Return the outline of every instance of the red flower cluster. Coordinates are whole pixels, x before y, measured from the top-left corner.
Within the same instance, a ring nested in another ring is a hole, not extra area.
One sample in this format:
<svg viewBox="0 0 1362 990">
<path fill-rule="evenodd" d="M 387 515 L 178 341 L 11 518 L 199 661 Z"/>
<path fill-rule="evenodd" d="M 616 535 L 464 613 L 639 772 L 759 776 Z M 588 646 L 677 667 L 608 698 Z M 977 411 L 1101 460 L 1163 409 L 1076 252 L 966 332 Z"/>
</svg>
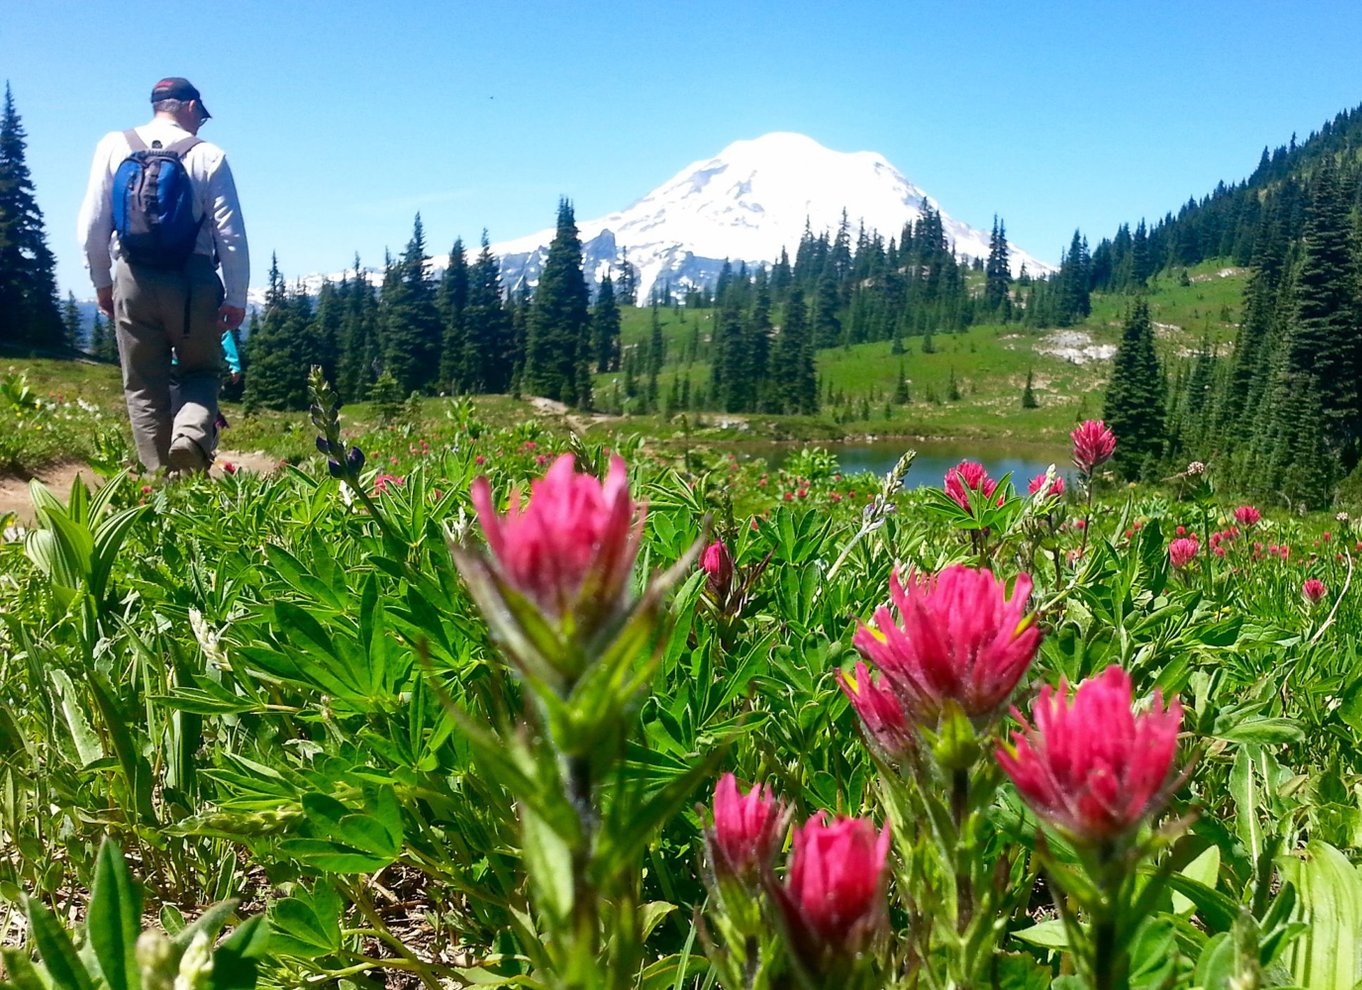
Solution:
<svg viewBox="0 0 1362 990">
<path fill-rule="evenodd" d="M 375 477 L 373 485 L 373 496 L 378 496 L 382 494 L 390 487 L 397 487 L 405 484 L 405 478 L 403 477 L 385 473 L 381 473 Z"/>
<path fill-rule="evenodd" d="M 489 483 L 485 477 L 477 478 L 469 491 L 496 567 L 508 583 L 535 601 L 547 614 L 560 619 L 578 607 L 592 613 L 612 609 L 621 596 L 637 554 L 645 511 L 630 498 L 624 460 L 614 456 L 605 482 L 575 471 L 573 455 L 563 454 L 542 478 L 532 483 L 529 507 L 521 507 L 519 493 L 515 493 L 505 515 L 499 515 L 493 507 Z"/>
<path fill-rule="evenodd" d="M 947 495 L 963 509 L 970 512 L 970 492 L 980 493 L 986 498 L 992 495 L 996 487 L 996 482 L 990 479 L 983 465 L 973 461 L 964 461 L 947 471 L 944 480 L 944 489 Z"/>
<path fill-rule="evenodd" d="M 1327 594 L 1327 588 L 1321 580 L 1314 578 L 1310 578 L 1303 583 L 1302 590 L 1302 596 L 1308 605 L 1318 604 Z"/>
<path fill-rule="evenodd" d="M 1006 587 L 988 571 L 956 565 L 931 578 L 909 572 L 906 589 L 899 581 L 897 570 L 890 575 L 890 595 L 902 624 L 897 626 L 888 607 L 880 607 L 874 615 L 875 629 L 862 623 L 852 638 L 856 648 L 879 668 L 902 706 L 912 718 L 936 724 L 947 699 L 955 700 L 970 718 L 990 718 L 1000 710 L 1031 663 L 1042 635 L 1024 608 L 1033 584 L 1028 574 L 1018 575 L 1011 599 L 1006 598 Z"/>
<path fill-rule="evenodd" d="M 1197 555 L 1199 551 L 1199 543 L 1194 536 L 1189 538 L 1179 538 L 1174 540 L 1169 544 L 1168 551 L 1170 562 L 1175 569 L 1185 568 Z"/>
<path fill-rule="evenodd" d="M 783 840 L 787 821 L 783 804 L 773 796 L 770 787 L 753 787 L 745 796 L 739 789 L 734 775 L 730 772 L 721 777 L 715 789 L 712 827 L 705 831 L 706 846 L 717 877 L 725 880 L 734 878 L 751 882 L 756 880 L 767 866 Z"/>
<path fill-rule="evenodd" d="M 1086 476 L 1090 476 L 1096 467 L 1109 461 L 1114 454 L 1116 446 L 1116 437 L 1102 420 L 1087 420 L 1072 431 L 1071 438 L 1073 445 L 1073 460 L 1076 467 Z"/>
<path fill-rule="evenodd" d="M 1123 669 L 1113 665 L 1100 675 L 1080 684 L 1070 701 L 1066 682 L 1062 678 L 1058 691 L 1044 685 L 1032 709 L 1033 726 L 1023 722 L 1024 731 L 1013 733 L 1011 745 L 998 750 L 997 759 L 1034 812 L 1074 841 L 1090 845 L 1119 841 L 1164 806 L 1183 711 L 1175 698 L 1165 707 L 1157 690 L 1151 708 L 1138 716 L 1132 709 L 1132 684 Z"/>
<path fill-rule="evenodd" d="M 1234 517 L 1239 524 L 1247 528 L 1254 526 L 1261 520 L 1261 512 L 1256 508 L 1249 505 L 1241 505 L 1234 510 Z"/>
<path fill-rule="evenodd" d="M 861 952 L 885 921 L 885 881 L 890 832 L 887 825 L 877 834 L 871 821 L 842 817 L 829 822 L 822 812 L 795 830 L 789 869 L 783 886 L 775 887 L 776 903 L 795 951 L 810 969 L 827 972 L 829 956 L 848 961 Z"/>
<path fill-rule="evenodd" d="M 1051 481 L 1044 497 L 1059 497 L 1063 495 L 1065 490 L 1065 484 L 1062 476 L 1056 475 Z M 1047 473 L 1041 473 L 1034 477 L 1028 485 L 1028 494 L 1035 495 L 1045 484 Z"/>
</svg>

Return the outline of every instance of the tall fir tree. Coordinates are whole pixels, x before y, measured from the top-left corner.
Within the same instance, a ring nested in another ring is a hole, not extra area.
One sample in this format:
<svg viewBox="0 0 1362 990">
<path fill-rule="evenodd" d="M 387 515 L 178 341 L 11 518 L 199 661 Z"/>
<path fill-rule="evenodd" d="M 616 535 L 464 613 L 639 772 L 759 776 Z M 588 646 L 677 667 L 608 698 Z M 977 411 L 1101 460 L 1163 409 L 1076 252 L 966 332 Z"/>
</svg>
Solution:
<svg viewBox="0 0 1362 990">
<path fill-rule="evenodd" d="M 482 235 L 479 255 L 469 272 L 468 302 L 464 311 L 465 343 L 465 367 L 469 385 L 493 393 L 502 393 L 511 389 L 523 357 L 517 336 L 513 311 L 503 297 L 499 262 L 492 252 L 485 229 Z"/>
<path fill-rule="evenodd" d="M 589 371 L 591 361 L 589 295 L 583 271 L 582 248 L 571 203 L 565 198 L 560 200 L 556 228 L 533 299 L 529 322 L 523 388 L 530 393 L 581 407 L 588 407 L 591 401 Z"/>
<path fill-rule="evenodd" d="M 471 388 L 470 376 L 466 367 L 468 346 L 465 316 L 470 288 L 469 268 L 463 241 L 459 237 L 450 250 L 448 264 L 441 278 L 437 299 L 437 308 L 443 329 L 439 378 L 440 385 L 445 388 L 463 390 Z"/>
<path fill-rule="evenodd" d="M 419 212 L 415 218 L 412 236 L 402 256 L 390 269 L 379 302 L 384 351 L 384 369 L 391 373 L 402 393 L 430 390 L 435 384 L 440 370 L 440 353 L 443 331 L 436 303 L 436 287 L 428 266 L 423 225 Z"/>
<path fill-rule="evenodd" d="M 621 315 L 616 300 L 614 281 L 608 271 L 602 278 L 598 288 L 596 304 L 592 312 L 592 326 L 595 355 L 595 370 L 599 373 L 619 371 L 621 347 L 620 337 L 621 329 Z"/>
<path fill-rule="evenodd" d="M 264 310 L 258 321 L 253 323 L 246 344 L 246 361 L 250 369 L 247 379 L 244 400 L 248 407 L 282 410 L 306 408 L 308 401 L 306 383 L 312 349 L 308 344 L 310 305 L 304 293 L 290 297 L 274 256 L 272 260 Z"/>
<path fill-rule="evenodd" d="M 83 348 L 87 344 L 84 325 L 78 305 L 73 293 L 69 291 L 61 309 L 61 316 L 63 327 L 63 347 L 74 350 Z"/>
<path fill-rule="evenodd" d="M 1149 463 L 1161 455 L 1164 444 L 1164 393 L 1162 373 L 1154 344 L 1153 327 L 1147 300 L 1140 298 L 1135 301 L 1125 322 L 1121 340 L 1113 360 L 1112 376 L 1106 394 L 1103 418 L 1117 437 L 1118 449 L 1116 464 L 1124 477 L 1131 479 L 1139 477 Z"/>
<path fill-rule="evenodd" d="M 985 301 L 987 308 L 1005 323 L 1011 318 L 1011 301 L 1010 294 L 1012 282 L 1008 248 L 1004 223 L 995 216 L 990 241 L 989 253 L 985 269 Z"/>
<path fill-rule="evenodd" d="M 7 82 L 3 110 L 0 114 L 0 343 L 19 344 L 50 351 L 65 351 L 65 329 L 61 314 L 55 276 L 55 258 L 48 246 L 42 213 L 36 202 L 35 189 L 26 160 L 26 135 Z"/>
</svg>

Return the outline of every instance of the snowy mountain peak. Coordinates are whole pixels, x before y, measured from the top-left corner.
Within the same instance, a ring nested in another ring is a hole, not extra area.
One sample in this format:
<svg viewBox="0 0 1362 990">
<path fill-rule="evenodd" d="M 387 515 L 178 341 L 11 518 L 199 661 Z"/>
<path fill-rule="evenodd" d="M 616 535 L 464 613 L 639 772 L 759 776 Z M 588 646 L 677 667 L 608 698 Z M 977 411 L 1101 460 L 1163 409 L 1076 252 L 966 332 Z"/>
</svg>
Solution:
<svg viewBox="0 0 1362 990">
<path fill-rule="evenodd" d="M 669 282 L 675 292 L 711 283 L 726 260 L 751 266 L 775 262 L 784 248 L 792 257 L 807 227 L 816 235 L 837 230 L 845 214 L 854 242 L 862 228 L 879 233 L 886 240 L 899 237 L 906 223 L 920 219 L 926 206 L 941 214 L 946 237 L 960 256 L 987 258 L 990 234 L 953 219 L 877 152 L 835 152 L 802 133 L 774 132 L 752 139 L 734 141 L 713 158 L 696 161 L 625 209 L 596 220 L 578 221 L 587 271 L 597 278 L 618 261 L 625 250 L 638 271 L 642 299 L 658 281 Z M 553 229 L 493 246 L 502 263 L 504 280 L 509 286 L 521 279 L 536 282 Z M 1031 274 L 1044 274 L 1054 269 L 1011 245 L 1010 256 L 1014 273 L 1024 262 Z"/>
</svg>

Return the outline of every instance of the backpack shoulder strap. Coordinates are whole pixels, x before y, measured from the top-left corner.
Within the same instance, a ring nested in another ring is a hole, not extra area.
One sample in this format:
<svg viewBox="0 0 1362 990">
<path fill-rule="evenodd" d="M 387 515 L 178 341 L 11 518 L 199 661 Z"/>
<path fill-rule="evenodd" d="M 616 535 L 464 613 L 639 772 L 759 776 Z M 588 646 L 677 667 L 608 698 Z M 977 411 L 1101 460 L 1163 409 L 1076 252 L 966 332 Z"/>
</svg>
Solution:
<svg viewBox="0 0 1362 990">
<path fill-rule="evenodd" d="M 200 138 L 191 135 L 169 146 L 166 151 L 174 154 L 182 159 L 191 149 L 204 142 Z"/>
<path fill-rule="evenodd" d="M 149 150 L 146 144 L 137 133 L 135 129 L 130 128 L 124 131 L 123 134 L 129 145 L 132 152 L 136 152 Z"/>
</svg>

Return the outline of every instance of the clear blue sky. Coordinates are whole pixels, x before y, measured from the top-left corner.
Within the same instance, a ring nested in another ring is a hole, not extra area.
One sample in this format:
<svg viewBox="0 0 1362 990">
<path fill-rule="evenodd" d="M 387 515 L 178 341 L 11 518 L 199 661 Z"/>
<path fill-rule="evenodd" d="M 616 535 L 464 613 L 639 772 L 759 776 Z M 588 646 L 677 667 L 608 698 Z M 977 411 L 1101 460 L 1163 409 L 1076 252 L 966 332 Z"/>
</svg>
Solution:
<svg viewBox="0 0 1362 990">
<path fill-rule="evenodd" d="M 569 196 L 583 221 L 622 208 L 683 168 L 737 140 L 776 130 L 802 131 L 837 151 L 877 150 L 958 219 L 985 228 L 998 213 L 1014 244 L 1054 262 L 1077 226 L 1095 243 L 1123 222 L 1156 217 L 1252 170 L 1262 149 L 1314 131 L 1338 111 L 1362 103 L 1362 2 L 1218 2 L 923 3 L 908 0 L 599 2 L 447 3 L 255 0 L 183 5 L 126 0 L 19 0 L 0 27 L 0 73 L 9 81 L 28 136 L 28 158 L 63 291 L 92 295 L 76 245 L 74 224 L 94 145 L 103 133 L 148 120 L 150 86 L 163 75 L 189 76 L 215 116 L 200 135 L 225 147 L 236 175 L 254 259 L 252 285 L 262 285 L 272 251 L 287 277 L 348 267 L 356 252 L 367 266 L 403 249 L 419 209 L 432 253 L 444 253 L 457 235 L 474 246 L 485 226 L 494 242 L 551 226 L 560 194 Z"/>
</svg>

